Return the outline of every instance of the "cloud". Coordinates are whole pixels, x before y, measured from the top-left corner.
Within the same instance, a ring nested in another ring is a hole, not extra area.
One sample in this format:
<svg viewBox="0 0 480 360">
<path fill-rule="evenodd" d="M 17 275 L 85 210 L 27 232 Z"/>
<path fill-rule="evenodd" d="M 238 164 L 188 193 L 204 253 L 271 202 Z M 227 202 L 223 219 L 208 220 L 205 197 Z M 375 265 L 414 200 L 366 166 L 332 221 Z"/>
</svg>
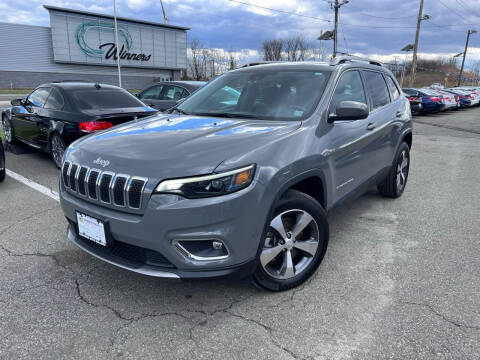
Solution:
<svg viewBox="0 0 480 360">
<path fill-rule="evenodd" d="M 301 35 L 315 43 L 321 31 L 333 29 L 333 23 L 299 16 L 285 14 L 242 4 L 229 0 L 164 0 L 164 5 L 171 24 L 183 25 L 192 28 L 188 33 L 188 39 L 198 39 L 207 46 L 257 56 L 263 40 Z M 346 52 L 368 54 L 383 57 L 402 56 L 400 49 L 414 41 L 416 22 L 418 11 L 418 0 L 363 0 L 351 1 L 340 9 L 339 49 Z M 431 19 L 422 22 L 419 46 L 419 51 L 425 56 L 449 56 L 463 51 L 467 30 L 476 26 L 480 29 L 480 9 L 476 0 L 443 0 L 425 2 L 424 13 L 429 14 Z M 44 3 L 52 5 L 104 13 L 112 13 L 112 0 L 15 0 L 0 0 L 0 21 L 22 23 L 49 26 L 48 12 L 42 8 Z M 333 12 L 327 1 L 310 0 L 238 0 L 242 2 L 333 21 Z M 119 16 L 143 19 L 156 22 L 164 22 L 159 0 L 117 0 L 117 11 Z M 480 33 L 471 36 L 471 50 L 467 59 L 467 64 L 479 61 Z M 332 46 L 331 40 L 323 44 L 329 51 Z"/>
</svg>

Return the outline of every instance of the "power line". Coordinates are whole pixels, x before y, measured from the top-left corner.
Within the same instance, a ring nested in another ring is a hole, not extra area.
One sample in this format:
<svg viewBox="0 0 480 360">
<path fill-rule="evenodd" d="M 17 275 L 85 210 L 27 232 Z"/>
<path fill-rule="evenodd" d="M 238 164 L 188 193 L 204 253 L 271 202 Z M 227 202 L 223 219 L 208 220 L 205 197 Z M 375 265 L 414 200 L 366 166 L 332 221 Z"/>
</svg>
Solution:
<svg viewBox="0 0 480 360">
<path fill-rule="evenodd" d="M 275 12 L 302 17 L 313 19 L 320 21 L 328 22 L 332 23 L 332 20 L 329 20 L 311 16 L 292 12 L 284 11 L 285 10 L 274 9 L 254 4 L 244 2 L 236 0 L 228 0 L 235 3 L 237 3 L 242 4 L 248 6 L 259 8 Z"/>
<path fill-rule="evenodd" d="M 451 11 L 455 13 L 460 17 L 466 20 L 466 18 L 460 14 L 460 13 L 446 5 L 442 0 L 438 0 L 439 3 L 440 1 L 440 5 L 441 4 L 446 8 Z"/>
<path fill-rule="evenodd" d="M 385 17 L 373 15 L 365 13 L 359 13 L 358 15 L 370 17 L 375 18 L 385 19 L 390 20 L 399 20 L 407 18 L 412 18 L 412 16 L 393 17 Z"/>
<path fill-rule="evenodd" d="M 262 9 L 280 13 L 307 18 L 319 21 L 328 22 L 334 22 L 331 20 L 325 19 L 307 15 L 292 12 L 281 10 L 244 2 L 237 0 L 228 0 L 228 1 Z M 375 29 L 413 29 L 417 27 L 415 25 L 397 26 L 380 26 L 362 25 L 343 23 L 343 26 L 360 28 Z M 460 23 L 458 24 L 451 24 L 437 25 L 425 26 L 425 28 L 439 28 L 450 27 L 473 26 L 480 26 L 480 24 L 476 23 Z M 438 0 L 442 5 L 449 9 L 453 11 L 440 0 Z M 360 14 L 374 17 L 378 17 L 376 16 L 363 13 Z M 462 32 L 464 31 L 448 29 L 448 31 L 453 31 Z M 328 3 L 328 0 L 322 0 Z M 392 19 L 390 18 L 384 18 L 387 19 Z"/>
</svg>

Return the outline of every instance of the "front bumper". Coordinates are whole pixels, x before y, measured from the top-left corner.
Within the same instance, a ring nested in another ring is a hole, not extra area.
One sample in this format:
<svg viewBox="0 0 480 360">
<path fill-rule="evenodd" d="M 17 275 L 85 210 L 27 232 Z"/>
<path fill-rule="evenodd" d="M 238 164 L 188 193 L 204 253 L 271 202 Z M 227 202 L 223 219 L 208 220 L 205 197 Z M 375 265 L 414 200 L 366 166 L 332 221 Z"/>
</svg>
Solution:
<svg viewBox="0 0 480 360">
<path fill-rule="evenodd" d="M 202 278 L 228 276 L 242 277 L 251 274 L 257 266 L 257 256 L 261 237 L 270 207 L 264 186 L 255 181 L 249 188 L 228 195 L 204 199 L 185 199 L 175 195 L 152 195 L 143 214 L 132 214 L 104 207 L 73 196 L 60 185 L 60 196 L 62 209 L 69 223 L 68 238 L 83 250 L 102 260 L 125 269 L 151 276 L 166 278 Z M 216 239 L 222 241 L 227 249 L 229 257 L 218 260 L 198 260 L 187 257 L 174 246 L 174 241 Z M 106 247 L 96 244 L 78 235 L 76 220 L 76 211 L 98 219 L 104 222 L 110 245 Z"/>
</svg>

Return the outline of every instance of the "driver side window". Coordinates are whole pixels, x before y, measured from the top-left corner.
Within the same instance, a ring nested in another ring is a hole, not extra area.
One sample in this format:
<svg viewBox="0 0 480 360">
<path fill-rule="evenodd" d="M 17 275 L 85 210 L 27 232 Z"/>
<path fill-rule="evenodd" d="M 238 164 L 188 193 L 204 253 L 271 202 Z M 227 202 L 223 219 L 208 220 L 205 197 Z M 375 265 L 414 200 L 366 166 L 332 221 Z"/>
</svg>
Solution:
<svg viewBox="0 0 480 360">
<path fill-rule="evenodd" d="M 354 101 L 367 104 L 366 97 L 361 78 L 359 71 L 353 70 L 355 71 L 348 71 L 342 74 L 338 82 L 335 90 L 333 95 L 329 111 L 330 114 L 335 114 L 338 104 L 343 101 Z"/>
</svg>

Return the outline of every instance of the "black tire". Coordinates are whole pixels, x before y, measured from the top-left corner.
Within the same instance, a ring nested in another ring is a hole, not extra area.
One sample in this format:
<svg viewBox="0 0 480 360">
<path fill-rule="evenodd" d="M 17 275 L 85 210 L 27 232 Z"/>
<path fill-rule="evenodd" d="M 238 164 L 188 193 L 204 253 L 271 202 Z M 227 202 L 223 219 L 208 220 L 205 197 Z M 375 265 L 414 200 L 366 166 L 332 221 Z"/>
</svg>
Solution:
<svg viewBox="0 0 480 360">
<path fill-rule="evenodd" d="M 389 173 L 383 182 L 378 185 L 378 190 L 380 194 L 386 197 L 392 198 L 396 198 L 400 197 L 403 193 L 405 189 L 407 183 L 409 171 L 410 161 L 410 148 L 406 142 L 402 142 L 397 151 L 394 163 Z M 405 157 L 407 161 L 406 165 L 403 164 Z M 398 176 L 399 177 L 400 185 L 397 181 Z M 400 168 L 402 170 L 402 174 L 399 173 Z"/>
<path fill-rule="evenodd" d="M 7 116 L 8 115 L 3 115 L 2 118 L 2 124 L 6 140 L 6 144 L 14 144 L 18 143 L 17 139 L 16 139 L 13 127 L 11 121 Z M 9 136 L 5 130 L 7 126 L 8 126 L 10 130 L 10 134 Z"/>
<path fill-rule="evenodd" d="M 272 216 L 267 222 L 265 234 L 261 240 L 261 250 L 259 253 L 258 266 L 253 276 L 255 283 L 265 289 L 272 291 L 284 291 L 295 287 L 306 281 L 316 270 L 322 261 L 327 248 L 329 236 L 329 227 L 326 213 L 322 206 L 313 198 L 306 194 L 295 190 L 289 190 L 278 202 Z M 275 232 L 271 226 L 272 221 L 280 216 L 284 230 L 286 227 L 281 214 L 290 214 L 296 211 L 303 215 L 305 213 L 311 216 L 312 220 L 296 238 L 290 234 L 290 243 L 286 244 L 285 242 L 281 245 L 281 237 L 279 236 L 280 242 L 274 247 L 281 246 L 286 246 L 291 245 L 290 249 L 284 249 L 272 258 L 269 264 L 276 262 L 284 262 L 287 250 L 291 255 L 291 260 L 293 259 L 294 266 L 293 277 L 282 279 L 274 277 L 269 269 L 269 265 L 262 265 L 262 258 L 263 250 L 273 249 L 273 247 L 266 247 L 269 231 Z M 313 239 L 318 239 L 317 245 L 313 256 L 296 248 L 294 243 L 301 243 L 300 237 L 311 228 L 316 230 L 310 234 L 309 242 Z M 303 260 L 302 270 L 297 269 Z M 302 259 L 295 264 L 295 260 L 300 258 Z"/>
<path fill-rule="evenodd" d="M 1 139 L 0 140 L 0 182 L 2 182 L 4 180 L 6 171 L 5 170 L 5 157 L 3 145 Z"/>
<path fill-rule="evenodd" d="M 50 152 L 52 156 L 52 158 L 56 166 L 56 167 L 60 169 L 62 165 L 63 155 L 66 149 L 66 144 L 58 133 L 53 133 L 50 139 Z M 60 150 L 63 149 L 63 151 Z"/>
</svg>

